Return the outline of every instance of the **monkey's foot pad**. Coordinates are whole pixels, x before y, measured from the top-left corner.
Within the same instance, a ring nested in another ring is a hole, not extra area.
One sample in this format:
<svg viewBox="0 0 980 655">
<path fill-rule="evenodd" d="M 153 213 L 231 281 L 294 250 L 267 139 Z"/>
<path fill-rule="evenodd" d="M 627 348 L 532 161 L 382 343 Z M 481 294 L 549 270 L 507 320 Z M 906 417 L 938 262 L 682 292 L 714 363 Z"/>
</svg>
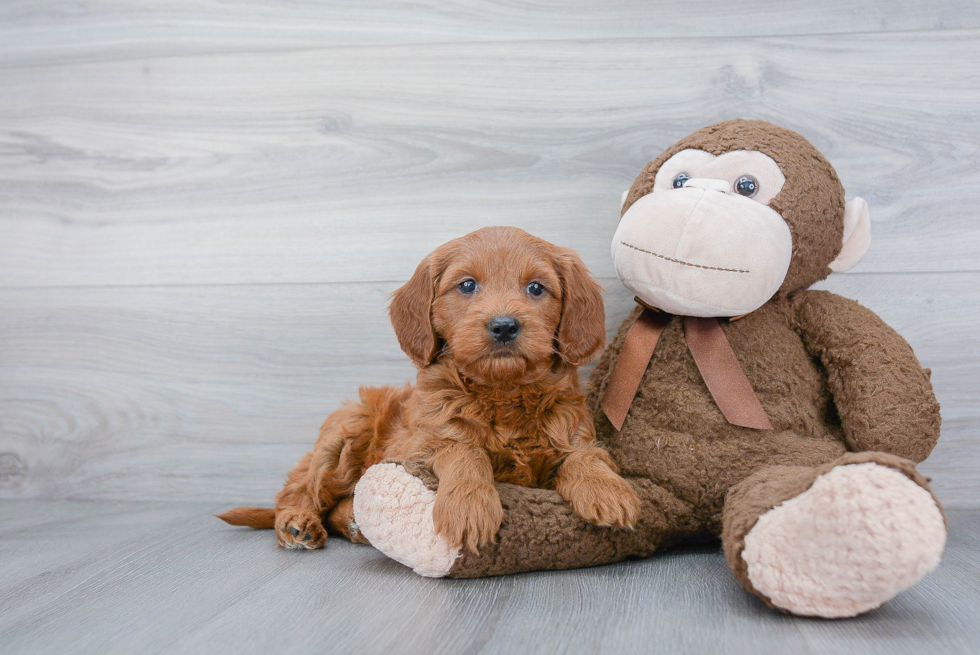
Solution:
<svg viewBox="0 0 980 655">
<path fill-rule="evenodd" d="M 445 539 L 436 534 L 433 521 L 433 510 L 436 494 L 417 477 L 409 473 L 403 466 L 393 463 L 382 463 L 370 467 L 357 483 L 354 495 L 354 516 L 359 529 L 374 547 L 389 557 L 411 568 L 419 575 L 430 577 L 445 577 L 460 554 L 460 547 L 451 547 Z"/>
<path fill-rule="evenodd" d="M 943 516 L 930 493 L 897 470 L 872 463 L 840 466 L 819 477 L 807 491 L 766 512 L 746 535 L 742 556 L 748 565 L 748 575 L 753 587 L 767 596 L 774 605 L 796 614 L 831 618 L 852 616 L 874 609 L 915 583 L 938 565 L 945 544 L 946 532 Z"/>
</svg>

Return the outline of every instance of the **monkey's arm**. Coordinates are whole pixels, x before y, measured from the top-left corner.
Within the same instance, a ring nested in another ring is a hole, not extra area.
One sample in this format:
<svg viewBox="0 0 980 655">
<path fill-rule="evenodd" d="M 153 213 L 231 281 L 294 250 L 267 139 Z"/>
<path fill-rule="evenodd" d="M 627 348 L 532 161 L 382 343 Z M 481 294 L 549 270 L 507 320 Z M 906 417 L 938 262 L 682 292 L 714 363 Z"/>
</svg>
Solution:
<svg viewBox="0 0 980 655">
<path fill-rule="evenodd" d="M 887 452 L 919 462 L 926 458 L 935 445 L 940 433 L 940 413 L 930 380 L 930 372 L 921 366 L 908 343 L 876 315 L 856 302 L 825 291 L 801 291 L 793 297 L 797 330 L 811 356 L 818 357 L 826 370 L 829 387 L 838 411 L 849 448 L 854 451 L 876 451 Z"/>
<path fill-rule="evenodd" d="M 690 530 L 693 515 L 689 506 L 647 479 L 634 479 L 630 484 L 644 507 L 634 530 L 600 527 L 579 518 L 557 491 L 497 483 L 496 489 L 505 512 L 496 540 L 481 545 L 477 553 L 463 547 L 453 547 L 436 533 L 432 519 L 434 502 L 441 483 L 428 468 L 418 462 L 389 460 L 368 468 L 357 484 L 352 505 L 357 529 L 377 549 L 425 576 L 468 578 L 536 570 L 564 569 L 612 563 L 633 556 L 647 556 L 669 543 L 683 530 Z"/>
</svg>

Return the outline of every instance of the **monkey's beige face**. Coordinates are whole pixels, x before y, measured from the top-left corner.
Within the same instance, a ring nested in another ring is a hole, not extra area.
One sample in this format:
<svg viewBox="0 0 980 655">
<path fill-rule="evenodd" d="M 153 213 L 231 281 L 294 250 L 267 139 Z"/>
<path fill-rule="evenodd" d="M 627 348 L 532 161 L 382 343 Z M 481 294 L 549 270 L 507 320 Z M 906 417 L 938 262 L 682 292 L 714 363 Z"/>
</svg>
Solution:
<svg viewBox="0 0 980 655">
<path fill-rule="evenodd" d="M 761 152 L 742 150 L 716 156 L 702 150 L 686 149 L 670 157 L 657 171 L 652 192 L 638 199 L 623 216 L 612 242 L 612 258 L 620 279 L 643 303 L 676 314 L 707 317 L 736 316 L 756 310 L 778 291 L 789 269 L 793 246 L 791 231 L 780 214 L 767 205 L 787 182 L 777 162 Z"/>
</svg>

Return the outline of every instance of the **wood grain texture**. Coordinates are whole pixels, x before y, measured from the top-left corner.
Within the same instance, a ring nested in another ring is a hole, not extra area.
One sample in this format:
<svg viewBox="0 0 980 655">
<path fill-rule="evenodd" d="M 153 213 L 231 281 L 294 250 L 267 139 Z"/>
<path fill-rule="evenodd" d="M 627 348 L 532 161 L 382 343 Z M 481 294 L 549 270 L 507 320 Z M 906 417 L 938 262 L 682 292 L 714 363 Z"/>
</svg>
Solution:
<svg viewBox="0 0 980 655">
<path fill-rule="evenodd" d="M 398 345 L 385 313 L 386 297 L 397 284 L 350 284 L 0 290 L 0 363 L 0 497 L 220 500 L 236 503 L 269 503 L 288 470 L 313 443 L 322 420 L 364 384 L 401 384 L 414 378 L 414 370 Z M 975 437 L 980 411 L 974 385 L 980 364 L 980 344 L 975 305 L 965 301 L 980 287 L 980 273 L 876 274 L 834 276 L 821 286 L 858 300 L 879 313 L 912 343 L 923 365 L 931 367 L 944 418 L 941 443 L 923 468 L 943 501 L 952 506 L 975 506 L 980 493 L 980 446 Z M 632 295 L 615 279 L 607 279 L 607 329 L 613 332 L 632 306 Z"/>
<path fill-rule="evenodd" d="M 261 51 L 265 52 L 328 47 L 424 43 L 588 39 L 726 37 L 840 33 L 851 34 L 921 30 L 971 29 L 980 27 L 980 7 L 970 0 L 945 0 L 927 3 L 910 0 L 826 0 L 818 4 L 808 0 L 783 0 L 777 3 L 738 1 L 699 3 L 696 10 L 664 0 L 608 0 L 600 8 L 588 0 L 568 0 L 564 2 L 477 0 L 423 0 L 410 3 L 370 0 L 355 3 L 299 1 L 284 3 L 267 0 L 232 0 L 205 3 L 193 0 L 166 0 L 138 4 L 125 0 L 98 0 L 79 4 L 54 0 L 12 0 L 0 5 L 0 66 L 28 66 L 42 63 Z"/>
<path fill-rule="evenodd" d="M 607 245 L 616 225 L 620 194 L 647 160 L 684 135 L 705 124 L 738 116 L 771 120 L 802 132 L 835 164 L 851 195 L 864 196 L 871 205 L 875 245 L 857 271 L 980 271 L 975 209 L 980 202 L 980 120 L 975 109 L 980 92 L 980 30 L 761 38 L 568 40 L 324 48 L 286 52 L 180 56 L 0 68 L 0 270 L 0 287 L 403 281 L 431 246 L 484 225 L 512 224 L 579 250 L 600 277 L 613 276 Z"/>
<path fill-rule="evenodd" d="M 976 506 L 980 493 L 980 361 L 975 325 L 980 314 L 977 208 L 980 204 L 980 5 L 970 0 L 758 3 L 709 1 L 688 12 L 669 2 L 550 3 L 481 0 L 349 3 L 163 0 L 159 2 L 19 0 L 0 5 L 0 497 L 268 501 L 329 412 L 364 384 L 403 383 L 414 375 L 384 316 L 385 298 L 435 245 L 483 225 L 512 224 L 577 250 L 609 289 L 609 328 L 616 328 L 631 300 L 614 276 L 607 248 L 617 222 L 619 197 L 643 164 L 676 139 L 707 123 L 738 116 L 768 119 L 800 131 L 832 160 L 850 193 L 869 200 L 874 225 L 872 250 L 854 273 L 833 278 L 827 286 L 864 302 L 907 336 L 933 377 L 944 410 L 943 438 L 924 469 L 950 506 Z"/>
<path fill-rule="evenodd" d="M 833 621 L 794 618 L 773 612 L 740 588 L 719 552 L 708 548 L 667 553 L 647 559 L 597 568 L 460 581 L 423 579 L 371 548 L 335 539 L 322 551 L 299 553 L 275 548 L 272 532 L 227 527 L 209 515 L 216 507 L 197 503 L 113 503 L 1 501 L 0 510 L 0 639 L 5 655 L 97 653 L 388 653 L 752 653 L 853 653 L 862 654 L 975 653 L 980 633 L 975 617 L 980 609 L 980 514 L 975 510 L 952 511 L 946 555 L 936 571 L 881 609 L 857 619 Z"/>
</svg>

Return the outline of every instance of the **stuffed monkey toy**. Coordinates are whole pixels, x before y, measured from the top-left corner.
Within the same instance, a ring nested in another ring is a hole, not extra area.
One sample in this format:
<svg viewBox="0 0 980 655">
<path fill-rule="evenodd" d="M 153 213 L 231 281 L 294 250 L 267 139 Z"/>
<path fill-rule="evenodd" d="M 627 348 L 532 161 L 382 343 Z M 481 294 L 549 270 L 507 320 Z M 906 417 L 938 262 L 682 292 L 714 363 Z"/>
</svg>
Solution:
<svg viewBox="0 0 980 655">
<path fill-rule="evenodd" d="M 680 140 L 644 168 L 625 197 L 611 252 L 619 277 L 638 301 L 592 372 L 588 399 L 599 437 L 642 502 L 642 517 L 633 529 L 602 528 L 579 519 L 555 491 L 498 485 L 505 516 L 497 540 L 474 553 L 451 547 L 433 531 L 431 516 L 438 480 L 410 463 L 385 462 L 369 469 L 355 489 L 355 523 L 376 548 L 427 576 L 472 577 L 597 565 L 650 555 L 676 545 L 720 540 L 729 566 L 743 586 L 773 608 L 800 615 L 846 617 L 875 609 L 936 567 L 945 544 L 946 526 L 940 504 L 914 466 L 928 455 L 939 437 L 940 415 L 928 376 L 903 338 L 860 304 L 825 291 L 808 290 L 812 284 L 856 263 L 869 247 L 870 227 L 866 202 L 858 198 L 845 203 L 843 185 L 826 159 L 800 135 L 765 122 L 734 120 L 704 128 Z"/>
</svg>

